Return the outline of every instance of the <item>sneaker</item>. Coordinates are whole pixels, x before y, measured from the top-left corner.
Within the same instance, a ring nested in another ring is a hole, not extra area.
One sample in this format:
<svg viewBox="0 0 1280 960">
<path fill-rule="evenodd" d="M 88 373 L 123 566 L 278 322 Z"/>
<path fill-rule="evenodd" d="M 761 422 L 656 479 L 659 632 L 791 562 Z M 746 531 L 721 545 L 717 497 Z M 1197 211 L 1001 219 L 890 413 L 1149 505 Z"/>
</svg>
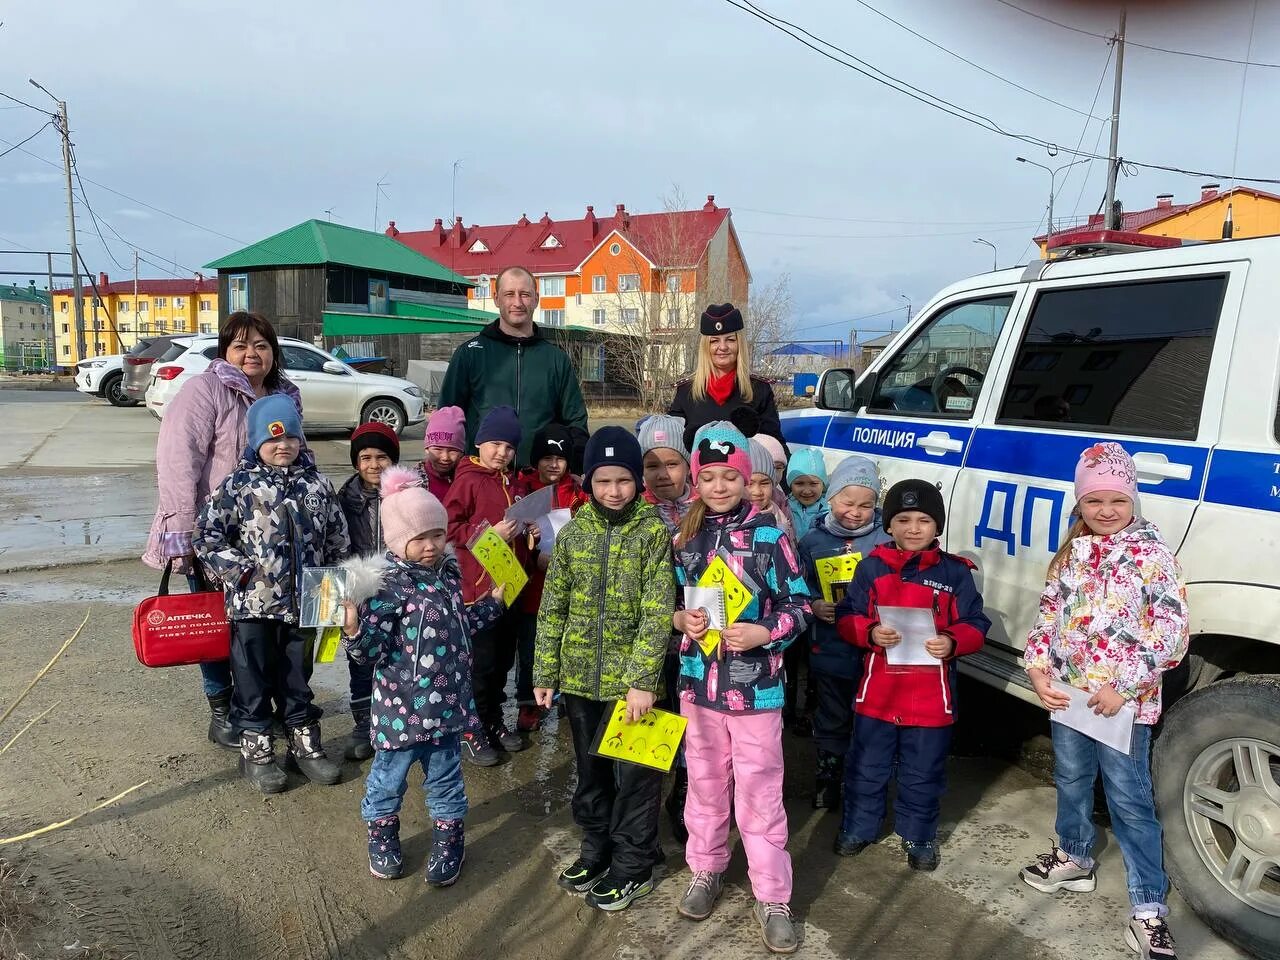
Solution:
<svg viewBox="0 0 1280 960">
<path fill-rule="evenodd" d="M 585 893 L 591 890 L 608 872 L 608 864 L 592 863 L 580 857 L 572 864 L 563 870 L 557 879 L 558 885 L 567 890 L 579 893 Z"/>
<path fill-rule="evenodd" d="M 1125 931 L 1125 939 L 1130 948 L 1139 953 L 1143 960 L 1176 960 L 1176 950 L 1174 940 L 1165 919 L 1161 917 L 1140 918 L 1135 916 L 1131 918 L 1128 926 Z"/>
<path fill-rule="evenodd" d="M 857 839 L 850 834 L 838 833 L 833 844 L 833 852 L 839 856 L 852 857 L 857 855 L 871 845 L 871 841 Z"/>
<path fill-rule="evenodd" d="M 612 912 L 624 910 L 635 900 L 648 895 L 654 890 L 651 877 L 630 880 L 616 876 L 610 871 L 598 881 L 587 893 L 586 900 L 592 906 L 606 912 Z"/>
<path fill-rule="evenodd" d="M 527 747 L 523 738 L 517 733 L 513 732 L 502 722 L 488 730 L 489 739 L 504 751 L 508 753 L 514 753 L 522 751 Z"/>
<path fill-rule="evenodd" d="M 754 909 L 754 915 L 761 925 L 763 942 L 770 952 L 778 954 L 792 954 L 798 949 L 798 940 L 789 906 L 784 903 L 769 903 L 757 900 Z"/>
<path fill-rule="evenodd" d="M 372 875 L 380 879 L 398 879 L 402 874 L 403 862 L 399 837 L 399 816 L 392 815 L 367 822 L 368 836 L 369 867 Z"/>
<path fill-rule="evenodd" d="M 246 731 L 241 734 L 240 743 L 239 770 L 242 776 L 263 794 L 273 794 L 282 792 L 287 786 L 287 776 L 275 762 L 274 747 L 274 739 L 271 734 Z"/>
<path fill-rule="evenodd" d="M 501 761 L 500 756 L 485 736 L 477 731 L 467 730 L 461 737 L 462 755 L 467 761 L 475 765 L 486 767 L 498 765 Z"/>
<path fill-rule="evenodd" d="M 288 753 L 286 759 L 288 765 L 302 773 L 311 782 L 326 785 L 336 785 L 341 778 L 341 769 L 329 760 L 322 747 L 320 727 L 318 723 L 312 723 L 302 727 L 290 728 L 288 735 Z"/>
<path fill-rule="evenodd" d="M 531 733 L 539 729 L 548 712 L 546 708 L 536 705 L 521 705 L 518 712 L 517 723 L 517 733 Z"/>
<path fill-rule="evenodd" d="M 1074 892 L 1093 892 L 1096 887 L 1096 866 L 1085 868 L 1077 864 L 1055 844 L 1049 853 L 1037 855 L 1036 862 L 1021 869 L 1019 875 L 1024 882 L 1038 891 L 1051 894 L 1063 890 Z"/>
<path fill-rule="evenodd" d="M 433 820 L 432 847 L 428 856 L 425 879 L 428 884 L 435 887 L 451 886 L 460 876 L 465 858 L 463 820 Z"/>
<path fill-rule="evenodd" d="M 903 840 L 902 847 L 908 858 L 908 864 L 911 869 L 926 872 L 935 870 L 940 862 L 939 848 L 936 841 L 915 842 Z"/>
<path fill-rule="evenodd" d="M 715 904 L 723 890 L 723 874 L 711 871 L 696 871 L 686 892 L 678 907 L 678 912 L 687 918 L 699 921 L 707 919 L 713 911 Z"/>
</svg>

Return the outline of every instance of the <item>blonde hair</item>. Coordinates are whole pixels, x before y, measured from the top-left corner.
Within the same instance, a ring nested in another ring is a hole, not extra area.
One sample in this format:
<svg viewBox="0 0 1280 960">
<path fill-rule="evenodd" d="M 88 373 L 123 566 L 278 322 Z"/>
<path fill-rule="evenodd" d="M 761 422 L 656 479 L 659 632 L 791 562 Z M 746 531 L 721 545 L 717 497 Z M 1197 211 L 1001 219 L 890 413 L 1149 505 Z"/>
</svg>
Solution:
<svg viewBox="0 0 1280 960">
<path fill-rule="evenodd" d="M 1074 540 L 1083 536 L 1089 536 L 1093 533 L 1083 518 L 1079 516 L 1068 530 L 1066 538 L 1060 546 L 1049 564 L 1047 574 L 1049 578 L 1055 577 L 1070 555 Z"/>
<path fill-rule="evenodd" d="M 704 523 L 708 509 L 704 501 L 698 499 L 691 506 L 689 510 L 681 520 L 679 528 L 679 545 L 682 546 L 689 543 L 700 531 Z"/>
<path fill-rule="evenodd" d="M 706 400 L 708 394 L 707 385 L 714 372 L 714 366 L 712 361 L 709 336 L 699 336 L 698 352 L 692 382 L 692 398 L 698 401 Z M 749 403 L 753 400 L 753 392 L 750 375 L 750 345 L 745 333 L 745 329 L 734 333 L 738 347 L 736 377 L 737 384 L 742 400 Z"/>
</svg>

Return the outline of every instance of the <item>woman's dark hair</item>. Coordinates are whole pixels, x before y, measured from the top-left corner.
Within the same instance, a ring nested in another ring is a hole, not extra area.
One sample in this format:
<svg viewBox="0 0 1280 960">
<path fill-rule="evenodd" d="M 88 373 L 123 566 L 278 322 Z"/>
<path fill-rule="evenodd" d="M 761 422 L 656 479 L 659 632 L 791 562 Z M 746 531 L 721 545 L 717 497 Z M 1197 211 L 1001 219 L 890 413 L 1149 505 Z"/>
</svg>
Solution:
<svg viewBox="0 0 1280 960">
<path fill-rule="evenodd" d="M 267 390 L 274 391 L 279 388 L 282 366 L 282 355 L 277 336 L 271 323 L 263 316 L 255 312 L 238 311 L 229 315 L 219 330 L 218 345 L 218 358 L 225 360 L 229 347 L 234 340 L 251 332 L 261 335 L 270 345 L 273 356 L 272 368 L 264 379 L 264 385 Z"/>
</svg>

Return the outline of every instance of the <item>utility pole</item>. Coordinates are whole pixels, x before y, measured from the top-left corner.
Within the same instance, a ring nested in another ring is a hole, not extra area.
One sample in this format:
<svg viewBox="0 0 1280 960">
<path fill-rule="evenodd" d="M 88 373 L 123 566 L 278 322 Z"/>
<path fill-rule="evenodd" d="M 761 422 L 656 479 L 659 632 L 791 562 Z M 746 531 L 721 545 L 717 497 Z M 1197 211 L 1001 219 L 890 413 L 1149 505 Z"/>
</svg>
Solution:
<svg viewBox="0 0 1280 960">
<path fill-rule="evenodd" d="M 140 332 L 138 326 L 139 264 L 139 254 L 135 248 L 134 255 L 134 277 L 132 311 L 132 324 L 135 343 L 137 343 Z"/>
<path fill-rule="evenodd" d="M 30 83 L 54 100 L 57 106 L 57 113 L 54 117 L 54 125 L 61 136 L 68 209 L 68 222 L 75 322 L 77 334 L 77 361 L 87 358 L 87 353 L 82 290 L 77 249 L 72 178 L 72 160 L 68 118 L 66 102 L 58 99 L 37 82 L 29 78 Z"/>
<path fill-rule="evenodd" d="M 1118 129 L 1120 109 L 1125 38 L 1126 10 L 1122 7 L 1120 15 L 1119 30 L 1115 40 L 1117 46 L 1111 122 L 1108 177 L 1104 209 L 1106 230 L 1118 230 L 1121 226 L 1121 219 L 1115 215 L 1116 188 L 1120 165 L 1120 159 L 1118 155 Z"/>
</svg>

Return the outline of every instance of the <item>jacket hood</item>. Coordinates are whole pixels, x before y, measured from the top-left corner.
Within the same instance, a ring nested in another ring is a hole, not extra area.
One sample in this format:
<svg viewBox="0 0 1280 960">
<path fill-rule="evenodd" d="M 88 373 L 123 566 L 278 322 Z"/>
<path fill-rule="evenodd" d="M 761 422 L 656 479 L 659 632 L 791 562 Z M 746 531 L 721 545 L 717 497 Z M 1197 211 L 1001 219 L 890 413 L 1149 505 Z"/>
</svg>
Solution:
<svg viewBox="0 0 1280 960">
<path fill-rule="evenodd" d="M 895 543 L 891 541 L 877 545 L 871 554 L 883 561 L 895 574 L 900 574 L 905 566 L 914 558 L 919 558 L 919 565 L 921 569 L 926 569 L 940 563 L 943 555 L 939 545 L 939 541 L 935 539 L 930 547 L 920 551 L 904 550 L 897 547 Z"/>
<path fill-rule="evenodd" d="M 367 489 L 358 473 L 351 476 L 339 489 L 339 496 L 343 501 L 360 506 L 367 505 L 370 501 L 381 500 L 380 488 Z"/>
<path fill-rule="evenodd" d="M 252 403 L 259 398 L 241 369 L 220 358 L 215 358 L 206 370 L 226 387 L 243 395 Z M 291 398 L 301 414 L 302 408 L 300 392 L 296 386 L 282 371 L 279 377 L 279 386 L 272 392 L 285 394 Z"/>
<path fill-rule="evenodd" d="M 704 526 L 727 526 L 731 525 L 738 528 L 755 528 L 776 526 L 773 514 L 769 512 L 762 512 L 748 501 L 744 499 L 740 505 L 735 509 L 723 514 L 707 513 L 704 522 Z"/>
<path fill-rule="evenodd" d="M 458 480 L 469 474 L 476 474 L 486 477 L 505 477 L 509 482 L 513 475 L 512 471 L 508 470 L 500 472 L 483 466 L 477 456 L 463 457 L 456 466 L 454 477 Z"/>
<path fill-rule="evenodd" d="M 1158 529 L 1151 521 L 1139 517 L 1134 519 L 1128 526 L 1116 533 L 1104 536 L 1086 535 L 1078 537 L 1073 544 L 1073 552 L 1078 551 L 1085 553 L 1095 550 L 1104 551 L 1112 546 L 1124 544 L 1132 545 L 1158 543 L 1164 544 Z"/>
<path fill-rule="evenodd" d="M 540 328 L 536 322 L 532 322 L 532 334 L 528 337 L 514 337 L 501 330 L 499 320 L 495 320 L 481 329 L 481 335 L 508 345 L 514 346 L 522 344 L 530 344 L 543 339 Z"/>
</svg>

